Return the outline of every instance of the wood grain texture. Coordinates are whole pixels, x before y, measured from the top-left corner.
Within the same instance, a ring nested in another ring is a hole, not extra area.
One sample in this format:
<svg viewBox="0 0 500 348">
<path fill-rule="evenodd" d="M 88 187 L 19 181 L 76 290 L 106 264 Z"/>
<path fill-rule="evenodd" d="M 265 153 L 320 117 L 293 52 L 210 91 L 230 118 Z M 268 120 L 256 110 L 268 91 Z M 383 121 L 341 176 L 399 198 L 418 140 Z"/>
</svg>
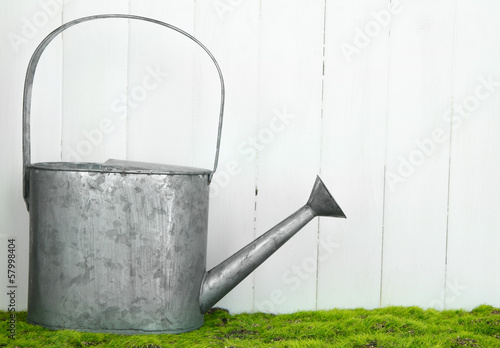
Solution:
<svg viewBox="0 0 500 348">
<path fill-rule="evenodd" d="M 442 1 L 438 3 L 423 1 L 416 3 L 408 1 L 401 2 L 402 10 L 391 26 L 389 68 L 389 93 L 387 129 L 387 147 L 385 197 L 382 284 L 381 305 L 416 305 L 428 308 L 438 298 L 444 286 L 446 243 L 449 158 L 449 127 L 443 117 L 452 105 L 454 1 Z"/>
<path fill-rule="evenodd" d="M 115 102 L 127 88 L 128 22 L 122 19 L 102 19 L 80 24 L 63 32 L 63 112 L 64 118 L 63 127 L 62 154 L 63 160 L 77 162 L 92 161 L 103 162 L 110 158 L 124 159 L 126 154 L 125 141 L 125 118 L 115 110 Z M 102 13 L 128 13 L 128 4 L 118 0 L 108 0 L 104 1 L 69 2 L 64 9 L 63 21 L 67 22 L 82 17 Z"/>
<path fill-rule="evenodd" d="M 193 166 L 192 134 L 193 102 L 193 53 L 196 47 L 192 41 L 177 32 L 155 24 L 133 21 L 130 25 L 128 80 L 127 155 L 128 159 Z M 178 27 L 189 33 L 194 33 L 194 1 L 130 1 L 131 13 L 157 19 Z"/>
<path fill-rule="evenodd" d="M 261 15 L 261 42 L 259 84 L 259 104 L 258 129 L 256 134 L 258 153 L 256 217 L 256 233 L 260 235 L 301 207 L 307 200 L 320 166 L 320 140 L 319 136 L 321 117 L 321 82 L 323 58 L 324 1 L 298 1 L 292 5 L 287 1 L 262 2 Z M 259 311 L 278 312 L 289 312 L 314 308 L 316 300 L 316 262 L 318 221 L 316 218 L 255 271 L 255 309 Z M 298 285 L 293 278 L 299 277 Z"/>
<path fill-rule="evenodd" d="M 500 217 L 498 213 L 498 198 L 500 194 L 499 172 L 500 168 L 499 156 L 500 108 L 500 69 L 497 62 L 500 57 L 500 38 L 498 34 L 500 26 L 497 20 L 500 7 L 497 2 L 471 3 L 464 1 L 458 1 L 457 14 L 454 93 L 455 111 L 451 120 L 452 136 L 450 183 L 448 247 L 446 286 L 442 301 L 446 308 L 474 308 L 478 303 L 498 304 L 500 300 L 500 273 L 499 268 L 500 256 L 498 252 L 500 245 Z M 482 23 L 476 22 L 479 17 Z"/>
<path fill-rule="evenodd" d="M 330 308 L 334 307 L 349 308 L 359 306 L 370 308 L 378 307 L 380 299 L 380 278 L 383 219 L 383 204 L 386 120 L 387 116 L 387 89 L 389 42 L 389 21 L 385 27 L 373 18 L 373 12 L 387 11 L 387 1 L 372 1 L 369 6 L 363 1 L 357 1 L 348 6 L 340 1 L 327 2 L 325 44 L 325 69 L 323 98 L 322 153 L 321 174 L 326 184 L 347 216 L 347 220 L 322 218 L 320 224 L 318 266 L 318 308 Z M 370 22 L 380 26 L 380 33 L 372 38 L 367 46 L 357 51 L 359 37 Z"/>
</svg>

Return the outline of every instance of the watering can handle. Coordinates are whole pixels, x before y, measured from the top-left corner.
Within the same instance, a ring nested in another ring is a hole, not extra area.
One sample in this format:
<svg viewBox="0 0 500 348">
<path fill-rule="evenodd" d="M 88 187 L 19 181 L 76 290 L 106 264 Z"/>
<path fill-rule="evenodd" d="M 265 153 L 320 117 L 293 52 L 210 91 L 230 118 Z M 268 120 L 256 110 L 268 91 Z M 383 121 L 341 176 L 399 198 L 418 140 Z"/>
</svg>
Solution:
<svg viewBox="0 0 500 348">
<path fill-rule="evenodd" d="M 30 126 L 31 103 L 33 83 L 36 68 L 42 53 L 51 41 L 59 34 L 70 27 L 83 22 L 99 19 L 116 18 L 140 20 L 149 22 L 164 26 L 180 33 L 187 37 L 199 45 L 208 54 L 215 65 L 219 74 L 221 89 L 221 95 L 219 116 L 218 131 L 214 167 L 212 172 L 209 177 L 210 181 L 217 168 L 222 128 L 225 94 L 224 81 L 220 67 L 211 52 L 198 40 L 193 36 L 179 28 L 169 24 L 150 18 L 132 15 L 122 14 L 105 14 L 85 17 L 71 21 L 59 27 L 50 33 L 39 45 L 33 54 L 29 63 L 25 80 L 23 100 L 23 164 L 24 186 L 24 198 L 27 199 L 28 190 L 27 185 L 28 185 L 27 168 L 31 162 Z"/>
</svg>

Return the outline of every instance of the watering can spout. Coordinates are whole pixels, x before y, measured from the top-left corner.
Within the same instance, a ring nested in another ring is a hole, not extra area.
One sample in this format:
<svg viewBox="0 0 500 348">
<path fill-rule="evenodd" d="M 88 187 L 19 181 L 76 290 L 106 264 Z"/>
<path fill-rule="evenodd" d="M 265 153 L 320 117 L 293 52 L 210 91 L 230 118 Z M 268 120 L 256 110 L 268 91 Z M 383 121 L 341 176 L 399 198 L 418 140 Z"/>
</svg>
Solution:
<svg viewBox="0 0 500 348">
<path fill-rule="evenodd" d="M 200 307 L 203 314 L 207 311 L 231 290 L 244 279 L 294 235 L 303 227 L 316 216 L 325 216 L 347 218 L 332 196 L 318 175 L 316 179 L 312 192 L 308 201 L 304 206 L 254 241 L 206 273 L 201 286 L 200 299 Z"/>
</svg>

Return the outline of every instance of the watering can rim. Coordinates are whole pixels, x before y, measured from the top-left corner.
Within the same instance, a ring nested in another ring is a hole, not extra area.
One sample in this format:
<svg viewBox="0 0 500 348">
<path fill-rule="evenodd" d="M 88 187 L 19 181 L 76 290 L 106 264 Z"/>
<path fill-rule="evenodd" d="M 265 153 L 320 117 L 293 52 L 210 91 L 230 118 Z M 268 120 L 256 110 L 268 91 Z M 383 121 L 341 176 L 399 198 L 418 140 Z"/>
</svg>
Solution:
<svg viewBox="0 0 500 348">
<path fill-rule="evenodd" d="M 58 171 L 83 172 L 113 173 L 128 174 L 145 174 L 149 175 L 153 174 L 166 175 L 209 175 L 213 172 L 208 169 L 184 166 L 135 161 L 110 159 L 103 163 L 93 162 L 42 162 L 31 164 L 27 167 L 41 170 Z"/>
</svg>

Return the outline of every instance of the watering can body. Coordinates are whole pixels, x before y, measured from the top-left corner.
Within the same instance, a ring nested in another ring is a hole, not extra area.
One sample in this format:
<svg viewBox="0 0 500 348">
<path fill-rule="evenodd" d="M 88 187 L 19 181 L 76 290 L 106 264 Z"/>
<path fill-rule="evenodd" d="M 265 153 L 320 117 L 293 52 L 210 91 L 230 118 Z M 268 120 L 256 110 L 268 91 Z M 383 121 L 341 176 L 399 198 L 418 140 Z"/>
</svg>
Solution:
<svg viewBox="0 0 500 348">
<path fill-rule="evenodd" d="M 66 23 L 49 34 L 36 49 L 29 64 L 25 82 L 23 114 L 23 148 L 24 198 L 30 214 L 30 251 L 28 301 L 28 321 L 51 329 L 65 328 L 85 331 L 127 334 L 187 332 L 203 326 L 203 314 L 216 303 L 304 226 L 316 216 L 346 217 L 318 176 L 306 204 L 260 237 L 211 270 L 206 271 L 207 234 L 210 181 L 217 167 L 221 134 L 224 99 L 224 83 L 220 69 L 212 54 L 194 37 L 171 25 L 148 18 L 129 15 L 99 15 L 79 19 Z M 210 55 L 219 73 L 221 85 L 221 99 L 216 153 L 213 170 L 120 160 L 109 160 L 104 163 L 47 162 L 31 164 L 30 122 L 32 85 L 37 64 L 43 51 L 53 38 L 64 30 L 81 22 L 107 18 L 137 19 L 155 23 L 177 31 L 193 40 Z"/>
<path fill-rule="evenodd" d="M 167 167 L 164 171 L 150 169 L 147 164 L 127 163 L 127 169 L 110 165 L 109 161 L 95 170 L 96 164 L 42 163 L 30 166 L 30 259 L 28 317 L 30 322 L 52 328 L 70 328 L 97 332 L 101 331 L 119 333 L 178 333 L 195 329 L 203 325 L 203 314 L 200 309 L 199 298 L 202 281 L 205 273 L 208 214 L 208 171 L 196 170 L 187 173 L 176 173 Z"/>
</svg>

